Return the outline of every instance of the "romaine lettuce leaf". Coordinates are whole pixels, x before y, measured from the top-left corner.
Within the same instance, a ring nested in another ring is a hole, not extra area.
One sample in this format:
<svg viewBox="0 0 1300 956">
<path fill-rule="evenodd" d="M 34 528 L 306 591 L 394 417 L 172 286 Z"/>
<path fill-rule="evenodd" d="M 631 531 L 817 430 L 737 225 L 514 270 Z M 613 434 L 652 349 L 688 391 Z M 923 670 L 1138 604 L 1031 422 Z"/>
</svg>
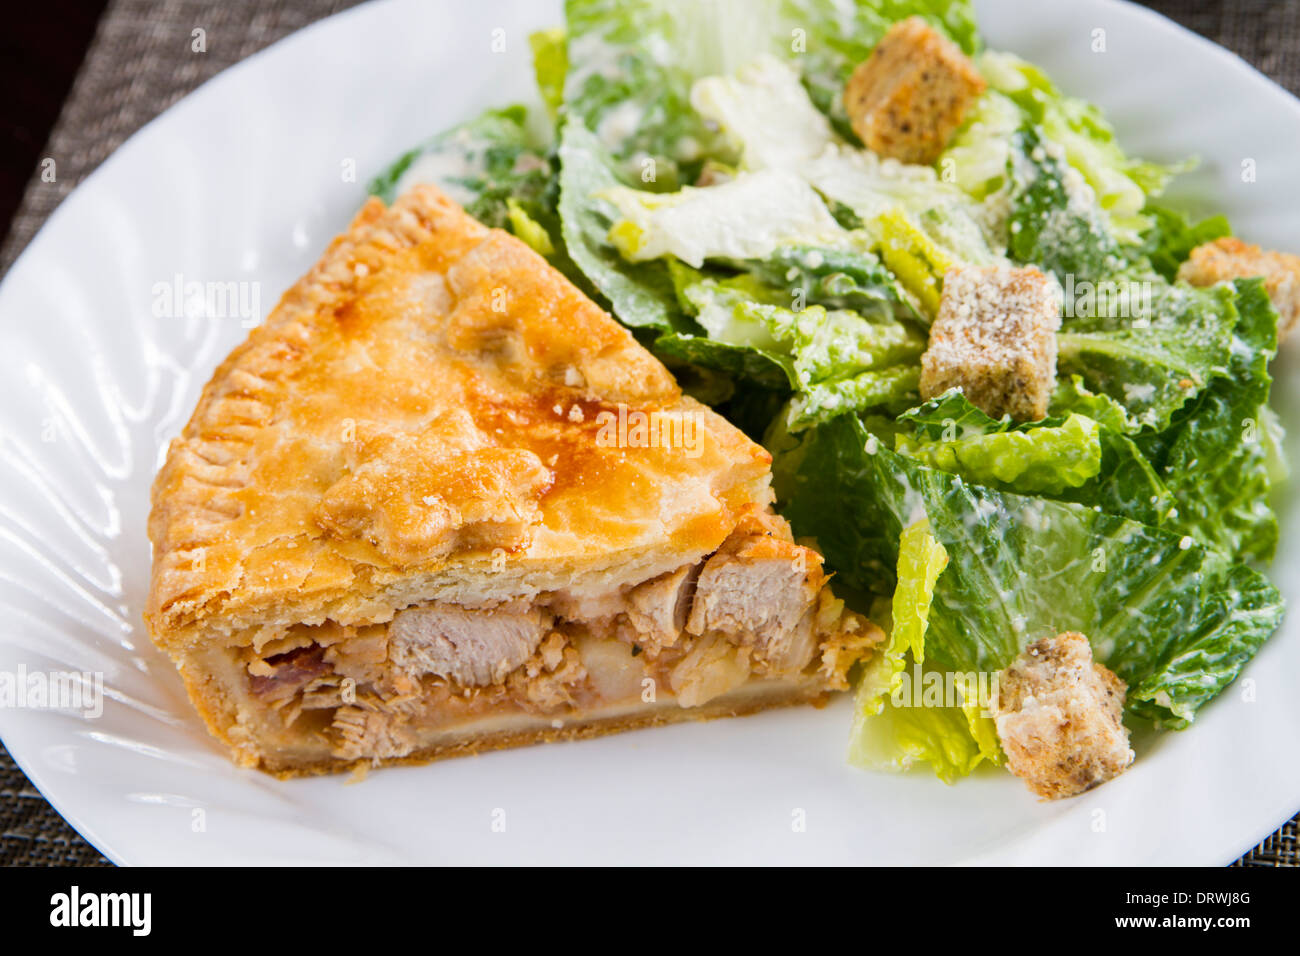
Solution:
<svg viewBox="0 0 1300 956">
<path fill-rule="evenodd" d="M 675 193 L 655 193 L 619 186 L 602 190 L 596 195 L 614 206 L 620 215 L 608 234 L 609 241 L 632 263 L 671 255 L 698 269 L 706 259 L 763 259 L 780 247 L 789 244 L 832 245 L 846 235 L 815 191 L 797 174 L 775 169 L 741 174 L 726 183 L 706 188 L 685 187 Z"/>
<path fill-rule="evenodd" d="M 1068 489 L 1081 487 L 1100 473 L 1102 461 L 1101 428 L 1095 421 L 1073 412 L 1061 420 L 1046 420 L 1019 426 L 1008 417 L 996 422 L 975 408 L 955 389 L 901 416 L 900 420 L 926 423 L 928 429 L 915 435 L 897 434 L 896 449 L 899 453 L 977 483 L 1025 494 L 1060 495 Z"/>
<path fill-rule="evenodd" d="M 1125 290 L 1137 290 L 1123 297 L 1108 297 L 1108 307 L 1094 315 L 1066 317 L 1058 334 L 1058 368 L 1063 375 L 1079 374 L 1089 390 L 1106 395 L 1123 406 L 1130 418 L 1144 428 L 1160 431 L 1168 427 L 1171 417 L 1217 376 L 1224 374 L 1228 368 L 1237 318 L 1231 287 L 1194 288 L 1184 284 L 1170 285 L 1157 275 L 1121 274 L 1108 281 Z M 1067 303 L 1075 300 L 1067 293 Z"/>
<path fill-rule="evenodd" d="M 560 135 L 559 216 L 564 243 L 569 255 L 600 295 L 607 299 L 619 320 L 630 326 L 670 330 L 684 324 L 666 265 L 661 260 L 629 264 L 605 238 L 619 213 L 609 201 L 599 197 L 602 191 L 624 186 L 608 153 L 577 117 L 569 117 L 563 124 Z"/>
<path fill-rule="evenodd" d="M 659 188 L 671 191 L 694 181 L 706 157 L 728 156 L 726 140 L 689 105 L 691 85 L 700 76 L 727 74 L 765 52 L 781 55 L 789 35 L 778 0 L 762 0 L 697 3 L 684 0 L 565 0 L 568 42 L 564 103 L 566 112 L 593 132 L 610 155 L 621 177 L 649 175 Z"/>
<path fill-rule="evenodd" d="M 1017 262 L 1036 265 L 1053 274 L 1064 284 L 1070 276 L 1075 282 L 1104 280 L 1129 265 L 1117 239 L 1111 233 L 1110 221 L 1084 177 L 1066 162 L 1060 145 L 1044 139 L 1034 127 L 1026 126 L 1011 136 L 1011 210 L 1008 226 L 1008 255 Z"/>
<path fill-rule="evenodd" d="M 1085 386 L 1079 374 L 1060 376 L 1049 405 L 1049 415 L 1059 415 L 1075 412 L 1085 415 L 1102 425 L 1122 434 L 1136 433 L 1142 429 L 1142 424 L 1130 417 L 1126 408 L 1119 402 L 1104 393 L 1094 393 Z"/>
<path fill-rule="evenodd" d="M 927 324 L 937 315 L 942 293 L 944 275 L 953 266 L 994 264 L 1002 259 L 989 251 L 976 227 L 955 210 L 933 209 L 913 217 L 900 208 L 894 208 L 876 217 L 867 227 L 878 239 L 881 257 L 908 295 L 918 317 Z"/>
<path fill-rule="evenodd" d="M 913 15 L 923 16 L 971 54 L 979 44 L 970 0 L 711 0 L 566 0 L 569 69 L 565 85 L 565 108 L 593 130 L 617 161 L 634 163 L 643 170 L 648 159 L 662 188 L 673 190 L 693 181 L 706 158 L 739 160 L 729 139 L 690 106 L 691 87 L 698 78 L 729 75 L 765 54 L 797 65 L 816 108 L 830 117 L 846 138 L 852 137 L 842 103 L 842 90 L 852 70 L 864 60 L 892 24 Z"/>
<path fill-rule="evenodd" d="M 567 52 L 567 37 L 563 28 L 552 28 L 535 32 L 528 37 L 533 56 L 534 73 L 540 95 L 550 117 L 554 121 L 562 104 L 565 78 L 568 69 Z"/>
<path fill-rule="evenodd" d="M 849 743 L 849 762 L 864 769 L 905 771 L 919 761 L 928 763 L 940 778 L 949 784 L 970 772 L 988 753 L 996 753 L 996 731 L 991 745 L 976 702 L 962 704 L 926 703 L 918 688 L 911 688 L 911 681 L 923 677 L 925 635 L 936 582 L 949 560 L 943 546 L 930 534 L 927 521 L 923 518 L 904 528 L 900 536 L 897 576 L 898 584 L 892 602 L 891 640 L 869 660 L 856 688 L 855 715 Z M 913 675 L 904 673 L 909 658 L 913 663 Z M 980 730 L 982 742 L 977 742 L 972 729 Z"/>
<path fill-rule="evenodd" d="M 1117 228 L 1131 239 L 1148 224 L 1141 212 L 1148 198 L 1161 194 L 1171 176 L 1188 168 L 1189 164 L 1164 165 L 1127 158 L 1116 141 L 1113 130 L 1096 107 L 1083 100 L 1062 94 L 1039 68 L 1011 54 L 989 51 L 980 57 L 977 65 L 992 89 L 1006 96 L 1019 106 L 1030 123 L 1041 127 L 1045 136 L 1062 147 L 1069 164 L 1080 172 Z"/>
<path fill-rule="evenodd" d="M 508 200 L 514 200 L 532 215 L 544 202 L 556 174 L 543 144 L 536 141 L 527 126 L 527 109 L 516 105 L 500 109 L 492 109 L 435 137 L 404 154 L 368 184 L 369 192 L 389 203 L 416 182 L 431 182 L 441 187 L 472 215 L 488 226 L 509 228 Z"/>
<path fill-rule="evenodd" d="M 982 200 L 1006 188 L 1011 150 L 1011 138 L 1024 122 L 1024 115 L 1012 100 L 990 88 L 980 96 L 936 164 L 942 181 L 952 183 L 977 200 Z"/>
<path fill-rule="evenodd" d="M 733 75 L 705 77 L 695 81 L 689 100 L 699 114 L 721 130 L 745 170 L 798 169 L 838 141 L 826 116 L 814 106 L 793 67 L 770 55 L 765 55 L 744 66 Z"/>
<path fill-rule="evenodd" d="M 1221 215 L 1207 218 L 1194 224 L 1184 214 L 1150 204 L 1143 211 L 1151 225 L 1142 233 L 1142 247 L 1153 268 L 1168 281 L 1174 282 L 1179 267 L 1197 246 L 1231 234 L 1230 223 Z"/>
<path fill-rule="evenodd" d="M 875 254 L 859 243 L 830 247 L 792 244 L 780 246 L 764 259 L 738 260 L 729 264 L 753 276 L 767 286 L 784 292 L 788 301 L 800 301 L 833 309 L 851 309 L 863 314 L 891 315 L 902 319 L 915 320 L 919 315 L 902 292 L 896 279 Z"/>
<path fill-rule="evenodd" d="M 1271 472 L 1271 453 L 1267 405 L 1271 382 L 1268 365 L 1277 348 L 1277 316 L 1259 278 L 1235 282 L 1237 321 L 1228 374 L 1213 381 L 1165 435 L 1147 445 L 1157 459 L 1159 473 L 1175 497 L 1177 512 L 1175 524 L 1202 542 L 1245 560 L 1270 560 L 1278 540 L 1277 521 L 1268 503 L 1276 479 Z"/>
<path fill-rule="evenodd" d="M 881 405 L 894 407 L 914 401 L 919 380 L 919 357 L 925 346 L 924 338 L 911 324 L 895 320 L 886 307 L 867 313 L 787 300 L 780 290 L 763 284 L 748 272 L 728 277 L 709 276 L 676 262 L 671 268 L 680 301 L 705 335 L 685 331 L 659 337 L 655 349 L 676 359 L 721 370 L 766 387 L 777 387 L 778 371 L 785 376 L 785 386 L 795 393 L 789 412 L 788 425 L 796 429 L 846 410 L 862 410 Z"/>
<path fill-rule="evenodd" d="M 1022 494 L 1034 494 L 1084 504 L 1149 525 L 1164 525 L 1173 511 L 1173 496 L 1136 444 L 1120 430 L 1103 424 L 1124 422 L 1123 410 L 1101 397 L 1084 394 L 1104 417 L 1097 419 L 1069 410 L 1036 422 L 1017 424 L 1008 417 L 996 421 L 971 404 L 960 392 L 954 390 L 899 416 L 894 442 L 896 451 L 975 483 Z"/>
<path fill-rule="evenodd" d="M 557 250 L 549 231 L 531 215 L 521 202 L 512 197 L 506 200 L 508 219 L 511 231 L 519 238 L 540 254 L 544 256 L 554 256 Z"/>
<path fill-rule="evenodd" d="M 972 735 L 969 722 L 962 708 L 955 706 L 899 706 L 891 702 L 878 714 L 855 725 L 849 751 L 849 762 L 865 769 L 901 772 L 909 769 L 919 762 L 929 764 L 938 778 L 949 784 L 968 774 L 983 760 L 993 754 L 984 750 Z"/>
<path fill-rule="evenodd" d="M 833 145 L 800 165 L 799 170 L 820 193 L 850 209 L 865 222 L 892 210 L 901 209 L 909 213 L 919 213 L 933 208 L 955 207 L 970 216 L 978 209 L 977 204 L 957 186 L 947 182 L 931 167 L 900 163 L 894 160 L 882 159 L 869 151 Z"/>
<path fill-rule="evenodd" d="M 1088 636 L 1097 656 L 1129 684 L 1128 710 L 1166 727 L 1185 727 L 1199 707 L 1229 684 L 1277 626 L 1283 611 L 1279 593 L 1262 575 L 1182 535 L 1144 525 L 1085 506 L 994 491 L 891 452 L 853 416 L 846 415 L 789 438 L 799 462 L 784 484 L 783 512 L 799 535 L 813 537 L 848 586 L 887 593 L 894 583 L 900 531 L 924 516 L 951 559 L 937 583 L 925 641 L 926 664 L 953 673 L 1001 671 L 1032 639 L 1073 629 Z"/>
<path fill-rule="evenodd" d="M 924 661 L 924 641 L 935 583 L 948 562 L 948 554 L 929 532 L 928 522 L 923 518 L 904 528 L 900 535 L 897 577 L 898 585 L 892 598 L 891 630 L 889 642 L 877 650 L 867 663 L 856 689 L 856 710 L 859 718 L 869 718 L 881 712 L 887 697 L 898 688 L 909 652 L 918 663 Z M 856 721 L 854 735 L 858 733 Z"/>
<path fill-rule="evenodd" d="M 558 159 L 530 130 L 527 109 L 519 105 L 491 110 L 443 133 L 407 153 L 369 183 L 370 192 L 389 202 L 417 182 L 433 182 L 462 204 L 469 213 L 488 226 L 509 230 L 546 257 L 548 261 L 589 294 L 593 291 L 561 240 Z"/>
</svg>

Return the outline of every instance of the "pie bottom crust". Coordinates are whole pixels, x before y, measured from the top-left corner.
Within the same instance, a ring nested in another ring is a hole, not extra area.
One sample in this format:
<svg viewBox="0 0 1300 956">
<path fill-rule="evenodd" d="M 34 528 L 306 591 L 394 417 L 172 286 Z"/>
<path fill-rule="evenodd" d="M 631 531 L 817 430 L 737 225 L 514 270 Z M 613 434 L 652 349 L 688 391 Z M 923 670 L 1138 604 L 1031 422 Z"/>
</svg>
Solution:
<svg viewBox="0 0 1300 956">
<path fill-rule="evenodd" d="M 820 708 L 827 704 L 831 691 L 822 675 L 804 673 L 782 678 L 754 678 L 731 692 L 694 707 L 681 707 L 672 695 L 661 695 L 656 701 L 621 703 L 568 714 L 563 719 L 518 712 L 485 716 L 451 726 L 431 727 L 422 731 L 420 744 L 410 753 L 399 757 L 365 757 L 349 760 L 330 755 L 266 750 L 264 741 L 241 740 L 238 717 L 240 692 L 222 685 L 211 671 L 210 654 L 201 667 L 197 661 L 180 668 L 191 697 L 212 734 L 230 746 L 237 763 L 283 778 L 357 771 L 387 766 L 421 765 L 442 759 L 542 743 L 592 738 L 626 731 L 685 722 L 742 716 L 773 708 L 807 704 Z"/>
</svg>

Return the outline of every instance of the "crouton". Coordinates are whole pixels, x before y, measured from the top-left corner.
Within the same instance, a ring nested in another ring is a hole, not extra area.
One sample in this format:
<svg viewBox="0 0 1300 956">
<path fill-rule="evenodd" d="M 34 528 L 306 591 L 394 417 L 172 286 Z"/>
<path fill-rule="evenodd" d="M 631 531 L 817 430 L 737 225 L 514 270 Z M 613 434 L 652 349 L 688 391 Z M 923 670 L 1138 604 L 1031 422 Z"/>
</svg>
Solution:
<svg viewBox="0 0 1300 956">
<path fill-rule="evenodd" d="M 954 387 L 961 387 L 967 399 L 992 417 L 1001 418 L 1005 413 L 1022 422 L 1043 419 L 1055 381 L 1056 349 L 1055 331 L 1059 328 L 1061 306 L 1054 283 L 1038 269 L 991 266 L 954 267 L 946 273 L 938 312 L 931 329 L 928 347 L 922 358 L 920 390 L 923 399 L 933 398 Z"/>
<path fill-rule="evenodd" d="M 920 17 L 912 17 L 895 24 L 878 43 L 869 58 L 856 67 L 844 90 L 844 103 L 853 129 L 870 151 L 908 163 L 931 164 L 936 161 L 961 123 L 970 102 L 985 90 L 987 84 L 959 48 Z"/>
<path fill-rule="evenodd" d="M 1080 633 L 1068 632 L 1030 644 L 1013 663 L 999 674 L 992 709 L 997 731 L 1011 772 L 1022 779 L 1033 792 L 1049 800 L 1077 795 L 1122 773 L 1135 757 L 1129 745 L 1129 735 L 1121 720 L 1126 684 L 1103 665 L 1094 662 L 1090 642 Z"/>
<path fill-rule="evenodd" d="M 1237 278 L 1263 277 L 1269 298 L 1279 314 L 1279 341 L 1284 341 L 1300 320 L 1300 256 L 1265 250 L 1232 237 L 1224 237 L 1194 248 L 1188 260 L 1181 265 L 1177 277 L 1195 286 L 1205 286 Z"/>
</svg>

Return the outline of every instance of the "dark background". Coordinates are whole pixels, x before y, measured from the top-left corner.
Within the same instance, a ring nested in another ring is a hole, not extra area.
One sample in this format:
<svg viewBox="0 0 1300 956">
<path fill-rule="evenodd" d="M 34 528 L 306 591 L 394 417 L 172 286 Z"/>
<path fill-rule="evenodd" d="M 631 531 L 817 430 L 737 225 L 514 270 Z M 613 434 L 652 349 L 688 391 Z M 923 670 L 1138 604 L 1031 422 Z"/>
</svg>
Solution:
<svg viewBox="0 0 1300 956">
<path fill-rule="evenodd" d="M 41 0 L 35 3 L 24 3 L 18 12 L 8 11 L 0 38 L 0 110 L 0 222 L 6 232 L 87 48 L 108 0 Z"/>
<path fill-rule="evenodd" d="M 0 239 L 7 236 L 79 70 L 110 0 L 38 0 L 6 7 L 0 41 Z M 1300 0 L 1220 0 L 1216 2 L 1157 0 L 1144 4 L 1237 53 L 1292 92 L 1300 95 Z M 0 865 L 99 864 L 107 863 L 51 810 L 0 746 Z M 207 5 L 210 19 L 248 25 L 241 47 L 170 78 L 165 100 L 174 100 L 220 67 L 313 20 L 349 5 L 355 0 L 224 0 Z M 101 38 L 100 50 L 113 57 L 133 36 L 154 31 L 188 43 L 189 8 L 178 0 L 112 0 L 109 20 L 117 16 L 115 31 Z M 1297 843 L 1298 817 L 1238 862 L 1245 865 L 1300 865 Z M 79 87 L 78 96 L 133 99 L 135 82 L 144 83 L 125 52 L 120 63 L 111 59 L 112 89 Z M 3 260 L 11 261 L 36 227 L 36 223 L 75 181 L 25 208 L 26 229 L 19 229 L 5 246 Z M 110 126 L 108 139 L 116 141 L 152 115 L 135 116 L 128 130 Z M 86 113 L 84 105 L 72 118 L 79 129 Z M 1038 0 L 1024 0 L 1028 14 Z M 100 144 L 106 151 L 114 142 Z"/>
</svg>

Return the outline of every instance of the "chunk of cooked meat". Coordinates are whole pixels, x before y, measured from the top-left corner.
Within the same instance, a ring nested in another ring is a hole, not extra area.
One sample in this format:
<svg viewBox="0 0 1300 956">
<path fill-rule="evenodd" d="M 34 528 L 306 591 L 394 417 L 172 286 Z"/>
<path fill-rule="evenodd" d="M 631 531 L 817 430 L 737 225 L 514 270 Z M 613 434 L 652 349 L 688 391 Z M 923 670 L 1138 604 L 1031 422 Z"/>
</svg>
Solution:
<svg viewBox="0 0 1300 956">
<path fill-rule="evenodd" d="M 249 678 L 251 691 L 269 702 L 285 700 L 301 691 L 316 678 L 330 672 L 331 666 L 324 658 L 324 648 L 312 645 L 269 657 L 259 666 L 259 670 L 266 670 L 270 673 L 252 673 Z"/>
<path fill-rule="evenodd" d="M 418 725 L 435 713 L 448 722 L 482 717 L 500 706 L 530 715 L 565 719 L 592 707 L 650 704 L 655 687 L 682 708 L 700 707 L 755 680 L 795 677 L 823 681 L 827 689 L 847 689 L 849 668 L 884 637 L 879 628 L 845 608 L 826 588 L 820 555 L 795 543 L 786 521 L 755 506 L 740 516 L 732 533 L 711 556 L 645 581 L 601 591 L 558 589 L 493 607 L 470 607 L 434 602 L 401 610 L 389 624 L 355 627 L 328 622 L 268 636 L 247 666 L 254 690 L 281 713 L 286 726 L 306 712 L 313 727 L 326 725 L 335 757 L 399 758 L 416 746 Z"/>
<path fill-rule="evenodd" d="M 560 631 L 551 631 L 539 646 L 536 653 L 517 670 L 510 674 L 506 683 L 514 698 L 524 707 L 534 713 L 549 713 L 574 703 L 573 689 L 586 680 L 587 672 L 579 652 Z"/>
<path fill-rule="evenodd" d="M 503 682 L 508 675 L 531 657 L 550 627 L 551 617 L 537 608 L 522 609 L 504 606 L 490 609 L 468 609 L 453 605 L 436 603 L 406 609 L 397 614 L 389 626 L 389 661 L 411 677 L 433 674 L 448 678 L 464 686 L 486 686 Z"/>
<path fill-rule="evenodd" d="M 408 755 L 415 746 L 416 736 L 412 729 L 393 719 L 393 715 L 355 706 L 342 706 L 336 712 L 331 725 L 337 737 L 334 753 L 342 759 L 354 759 L 365 757 L 378 759 L 399 758 Z"/>
<path fill-rule="evenodd" d="M 1105 666 L 1094 662 L 1090 643 L 1081 633 L 1068 632 L 1030 644 L 999 676 L 992 711 L 1010 771 L 1023 779 L 1033 792 L 1050 800 L 1076 795 L 1112 778 L 1127 768 L 1135 758 L 1121 716 L 1127 685 Z"/>
<path fill-rule="evenodd" d="M 675 645 L 686 624 L 700 566 L 686 566 L 638 585 L 629 591 L 626 598 L 625 612 L 628 623 L 635 634 L 637 643 L 651 648 L 654 652 Z"/>
<path fill-rule="evenodd" d="M 686 630 L 695 635 L 722 633 L 740 645 L 755 647 L 755 654 L 782 671 L 797 671 L 807 664 L 816 648 L 811 611 L 825 580 L 819 554 L 794 543 L 784 520 L 756 511 L 742 519 L 737 528 L 700 570 Z"/>
</svg>

